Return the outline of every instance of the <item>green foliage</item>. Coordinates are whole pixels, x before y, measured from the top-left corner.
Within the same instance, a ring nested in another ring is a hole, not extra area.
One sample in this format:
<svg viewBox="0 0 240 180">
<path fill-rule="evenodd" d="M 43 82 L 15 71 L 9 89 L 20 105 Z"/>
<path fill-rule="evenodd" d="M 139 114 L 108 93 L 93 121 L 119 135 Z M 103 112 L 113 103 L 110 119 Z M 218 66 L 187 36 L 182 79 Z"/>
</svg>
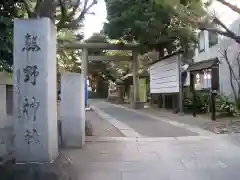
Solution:
<svg viewBox="0 0 240 180">
<path fill-rule="evenodd" d="M 78 50 L 71 50 L 59 49 L 57 55 L 58 65 L 62 68 L 66 70 L 76 72 L 80 72 L 80 61 L 79 59 L 80 55 L 80 51 Z M 59 30 L 57 33 L 58 42 L 66 41 L 70 42 L 76 39 L 76 36 L 74 35 L 74 31 L 66 29 L 61 29 L 63 30 Z"/>
<path fill-rule="evenodd" d="M 98 75 L 99 75 L 105 79 L 107 79 L 113 81 L 114 81 L 122 76 L 124 73 L 129 72 L 129 67 L 130 69 L 129 62 L 106 61 L 99 62 L 99 61 L 95 62 L 89 61 L 88 71 L 93 74 Z M 100 49 L 93 49 L 89 50 L 89 55 L 114 56 L 114 55 L 121 56 L 126 56 L 130 55 L 128 51 L 121 51 L 117 50 L 113 51 L 104 51 Z M 103 34 L 99 33 L 94 33 L 90 38 L 86 40 L 86 42 L 93 43 L 104 43 L 109 41 L 107 39 Z"/>
<path fill-rule="evenodd" d="M 72 1 L 66 0 L 19 0 L 23 6 L 25 10 L 27 19 L 28 18 L 47 17 L 53 20 L 55 23 L 58 29 L 69 29 L 74 30 L 82 28 L 82 23 L 86 14 L 92 12 L 89 12 L 94 5 L 97 4 L 98 0 L 76 0 Z"/>
<path fill-rule="evenodd" d="M 0 2 L 0 45 L 1 43 L 0 50 L 0 71 L 6 71 L 11 72 L 11 67 L 13 63 L 13 19 L 15 18 L 19 18 L 24 16 L 24 12 L 21 7 L 18 1 L 10 1 L 4 0 Z"/>
<path fill-rule="evenodd" d="M 106 0 L 107 11 L 108 13 L 107 18 L 108 22 L 104 26 L 104 33 L 108 35 L 109 38 L 115 39 L 119 39 L 134 42 L 134 41 L 138 42 L 143 45 L 142 47 L 142 51 L 145 52 L 149 49 L 156 49 L 162 52 L 165 47 L 169 52 L 171 52 L 182 47 L 186 52 L 190 52 L 193 48 L 196 41 L 196 37 L 193 29 L 190 24 L 186 22 L 177 15 L 174 8 L 168 3 L 163 0 L 156 2 L 152 0 L 110 0 Z M 195 7 L 201 8 L 201 4 L 194 3 Z M 188 1 L 185 1 L 186 6 L 188 6 Z"/>
<path fill-rule="evenodd" d="M 221 117 L 229 116 L 232 117 L 236 117 L 240 115 L 240 112 L 236 104 L 237 103 L 232 102 L 229 97 L 221 95 L 217 95 L 219 96 L 216 96 L 216 101 L 215 105 L 216 107 L 216 111 L 220 118 Z M 211 106 L 210 95 L 209 91 L 198 91 L 196 97 L 196 105 L 195 103 L 197 113 L 206 113 L 210 111 L 211 113 Z M 184 100 L 184 111 L 187 112 L 192 112 L 193 108 L 193 104 L 192 97 L 185 97 Z"/>
<path fill-rule="evenodd" d="M 196 102 L 195 106 L 197 113 L 205 113 L 207 112 L 208 104 L 209 103 L 208 100 L 208 96 L 204 95 L 197 95 L 196 98 Z M 189 98 L 185 97 L 183 103 L 184 107 L 184 111 L 187 112 L 192 112 L 193 110 L 193 102 L 192 98 Z"/>
<path fill-rule="evenodd" d="M 227 113 L 228 116 L 232 116 L 236 117 L 240 115 L 239 109 L 238 109 L 236 104 L 230 101 L 230 99 L 226 96 L 221 96 L 219 97 L 220 111 L 222 113 Z"/>
<path fill-rule="evenodd" d="M 75 1 L 78 2 L 74 5 L 66 3 L 70 1 L 60 0 L 56 0 L 57 4 L 52 1 L 46 0 L 2 0 L 0 3 L 0 44 L 1 42 L 0 51 L 0 70 L 10 71 L 13 63 L 13 22 L 14 18 L 24 18 L 43 17 L 47 17 L 52 18 L 56 25 L 58 29 L 58 42 L 76 40 L 83 40 L 83 33 L 79 30 L 81 30 L 85 14 L 90 12 L 91 7 L 97 3 L 97 0 L 91 0 Z M 68 51 L 62 50 L 58 52 L 58 58 L 61 66 L 69 70 L 74 70 L 79 69 L 79 64 L 78 59 L 79 55 L 79 51 Z M 75 35 L 74 34 L 73 30 L 78 30 L 79 34 Z"/>
</svg>

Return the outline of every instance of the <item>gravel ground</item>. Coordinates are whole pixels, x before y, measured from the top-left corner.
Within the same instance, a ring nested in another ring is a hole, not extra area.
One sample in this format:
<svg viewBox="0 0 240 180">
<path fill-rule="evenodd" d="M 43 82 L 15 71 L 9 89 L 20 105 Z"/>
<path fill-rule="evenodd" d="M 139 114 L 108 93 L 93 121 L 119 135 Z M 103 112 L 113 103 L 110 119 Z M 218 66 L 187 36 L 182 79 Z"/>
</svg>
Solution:
<svg viewBox="0 0 240 180">
<path fill-rule="evenodd" d="M 123 137 L 122 133 L 110 123 L 107 121 L 103 119 L 93 111 L 86 111 L 86 121 L 88 121 L 91 126 L 92 130 L 92 136 L 105 137 Z"/>
<path fill-rule="evenodd" d="M 240 124 L 239 120 L 237 120 L 233 119 L 232 121 L 227 119 L 220 119 L 222 120 L 214 121 L 207 123 L 205 129 L 215 133 L 218 134 L 227 134 L 240 133 Z"/>
</svg>

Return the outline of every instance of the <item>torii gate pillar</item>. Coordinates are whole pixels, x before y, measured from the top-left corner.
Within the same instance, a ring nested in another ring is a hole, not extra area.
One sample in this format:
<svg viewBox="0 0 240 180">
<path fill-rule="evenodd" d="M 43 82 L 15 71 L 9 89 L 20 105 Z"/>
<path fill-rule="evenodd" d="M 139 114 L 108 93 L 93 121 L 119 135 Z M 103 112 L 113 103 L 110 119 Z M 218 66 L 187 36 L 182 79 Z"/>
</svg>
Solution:
<svg viewBox="0 0 240 180">
<path fill-rule="evenodd" d="M 132 52 L 133 60 L 132 64 L 133 66 L 133 97 L 134 101 L 133 102 L 133 108 L 135 109 L 139 109 L 140 107 L 139 89 L 139 79 L 138 68 L 139 70 L 138 65 L 138 59 L 137 52 L 135 51 Z"/>
</svg>

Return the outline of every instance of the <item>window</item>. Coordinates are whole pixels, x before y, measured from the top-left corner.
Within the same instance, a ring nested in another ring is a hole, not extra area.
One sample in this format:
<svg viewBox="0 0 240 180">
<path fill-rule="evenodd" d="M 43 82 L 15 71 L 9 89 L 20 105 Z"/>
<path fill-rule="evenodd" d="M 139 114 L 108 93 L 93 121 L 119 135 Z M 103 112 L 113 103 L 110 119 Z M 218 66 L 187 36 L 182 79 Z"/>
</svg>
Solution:
<svg viewBox="0 0 240 180">
<path fill-rule="evenodd" d="M 218 44 L 218 34 L 213 32 L 209 32 L 209 47 L 211 47 L 217 44 Z"/>
<path fill-rule="evenodd" d="M 198 43 L 199 53 L 205 51 L 205 42 L 204 31 L 201 31 L 198 35 Z"/>
<path fill-rule="evenodd" d="M 211 70 L 205 70 L 201 72 L 196 74 L 195 86 L 196 90 L 206 89 L 210 89 L 211 87 L 211 78 L 212 80 L 211 74 Z"/>
</svg>

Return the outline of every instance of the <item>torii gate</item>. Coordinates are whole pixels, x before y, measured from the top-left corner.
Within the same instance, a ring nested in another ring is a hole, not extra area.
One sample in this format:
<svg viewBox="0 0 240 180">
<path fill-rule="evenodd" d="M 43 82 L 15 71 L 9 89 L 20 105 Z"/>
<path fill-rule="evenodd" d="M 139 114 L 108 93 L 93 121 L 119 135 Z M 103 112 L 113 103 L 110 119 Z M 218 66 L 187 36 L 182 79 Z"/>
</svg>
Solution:
<svg viewBox="0 0 240 180">
<path fill-rule="evenodd" d="M 86 43 L 73 42 L 69 43 L 64 43 L 59 45 L 58 48 L 71 49 L 82 49 L 82 67 L 81 71 L 83 76 L 83 78 L 81 78 L 81 84 L 85 84 L 85 81 L 87 77 L 88 71 L 87 73 L 88 61 L 132 61 L 133 67 L 133 85 L 134 91 L 133 96 L 134 94 L 134 99 L 133 108 L 138 108 L 139 96 L 139 90 L 138 85 L 139 87 L 138 67 L 138 62 L 137 58 L 138 54 L 137 49 L 138 51 L 139 45 L 137 44 L 120 44 L 100 43 Z M 113 50 L 132 50 L 132 56 L 89 56 L 88 54 L 88 50 L 90 49 L 94 49 Z"/>
</svg>

